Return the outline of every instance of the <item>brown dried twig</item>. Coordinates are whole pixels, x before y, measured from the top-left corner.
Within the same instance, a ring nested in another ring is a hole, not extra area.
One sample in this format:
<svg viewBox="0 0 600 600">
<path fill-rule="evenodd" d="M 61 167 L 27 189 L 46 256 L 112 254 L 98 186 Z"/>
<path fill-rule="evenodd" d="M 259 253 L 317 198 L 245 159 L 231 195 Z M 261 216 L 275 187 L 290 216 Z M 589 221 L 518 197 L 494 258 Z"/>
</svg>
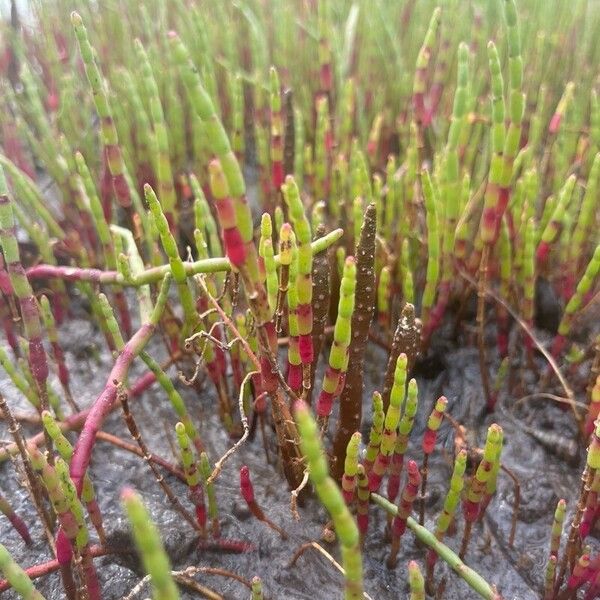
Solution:
<svg viewBox="0 0 600 600">
<path fill-rule="evenodd" d="M 3 414 L 8 426 L 8 430 L 16 445 L 22 460 L 28 486 L 34 506 L 40 517 L 44 528 L 45 533 L 51 548 L 55 550 L 53 531 L 53 524 L 50 515 L 46 510 L 43 502 L 42 489 L 32 467 L 29 456 L 25 447 L 25 441 L 21 433 L 21 429 L 19 424 L 14 417 L 4 397 L 0 393 L 0 413 Z"/>
<path fill-rule="evenodd" d="M 293 556 L 288 566 L 288 569 L 294 567 L 297 561 L 304 552 L 312 548 L 318 552 L 328 560 L 331 565 L 343 575 L 345 575 L 345 571 L 341 565 L 336 561 L 332 555 L 328 552 L 319 544 L 315 541 L 311 541 L 300 546 Z M 373 600 L 370 595 L 363 591 L 363 597 L 367 600 Z"/>
<path fill-rule="evenodd" d="M 225 462 L 244 444 L 248 437 L 250 431 L 248 419 L 245 413 L 244 406 L 244 391 L 247 384 L 254 375 L 260 374 L 260 371 L 250 371 L 244 378 L 240 387 L 238 403 L 241 421 L 243 428 L 243 435 L 233 446 L 229 448 L 221 458 L 216 462 L 212 472 L 207 481 L 208 484 L 212 483 L 220 473 Z"/>
<path fill-rule="evenodd" d="M 200 530 L 197 522 L 181 503 L 156 466 L 151 460 L 152 455 L 142 437 L 136 422 L 129 406 L 127 392 L 121 384 L 117 396 L 122 408 L 125 422 L 132 437 L 136 442 L 156 480 L 162 489 L 175 510 L 180 513 L 187 522 L 191 525 L 194 530 Z"/>
<path fill-rule="evenodd" d="M 574 399 L 574 393 L 570 387 L 553 357 L 544 347 L 529 326 L 510 305 L 493 291 L 486 287 L 482 292 L 483 293 L 502 305 L 525 332 L 530 337 L 534 344 L 548 362 L 552 370 L 555 374 L 564 390 L 577 422 L 581 424 L 582 418 L 577 409 Z M 477 283 L 469 274 L 459 269 L 457 273 L 472 285 L 476 287 Z"/>
</svg>

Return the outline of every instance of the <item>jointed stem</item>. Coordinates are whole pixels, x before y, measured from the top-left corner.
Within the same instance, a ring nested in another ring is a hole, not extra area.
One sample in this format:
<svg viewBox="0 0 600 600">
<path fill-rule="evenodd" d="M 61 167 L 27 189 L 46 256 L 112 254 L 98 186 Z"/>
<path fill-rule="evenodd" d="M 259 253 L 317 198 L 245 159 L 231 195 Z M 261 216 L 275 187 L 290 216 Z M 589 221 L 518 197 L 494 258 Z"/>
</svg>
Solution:
<svg viewBox="0 0 600 600">
<path fill-rule="evenodd" d="M 428 464 L 429 454 L 425 454 L 423 460 L 421 471 L 421 486 L 420 493 L 419 516 L 419 524 L 422 525 L 424 524 L 425 500 L 425 496 L 428 474 Z"/>
<path fill-rule="evenodd" d="M 65 267 L 46 264 L 39 264 L 26 270 L 27 278 L 31 280 L 35 279 L 58 278 L 67 281 L 87 281 L 124 287 L 136 287 L 161 281 L 166 273 L 171 273 L 171 268 L 168 264 L 150 268 L 137 275 L 127 278 L 117 271 L 88 268 Z M 202 273 L 208 273 L 227 272 L 231 270 L 231 264 L 226 257 L 204 259 L 192 262 L 183 262 L 187 277 Z M 343 233 L 343 229 L 336 229 L 311 243 L 313 254 L 322 252 L 339 240 Z M 280 258 L 277 254 L 275 258 L 276 264 L 279 264 Z"/>
<path fill-rule="evenodd" d="M 440 541 L 430 532 L 424 527 L 418 524 L 412 517 L 408 517 L 407 521 L 407 525 L 413 532 L 415 536 L 419 540 L 434 550 L 460 577 L 466 581 L 469 586 L 483 598 L 490 600 L 501 600 L 501 596 L 497 592 L 494 587 L 489 585 L 478 573 L 466 565 L 453 551 Z M 397 507 L 379 494 L 373 493 L 372 496 L 374 502 L 390 514 L 397 515 Z"/>
</svg>

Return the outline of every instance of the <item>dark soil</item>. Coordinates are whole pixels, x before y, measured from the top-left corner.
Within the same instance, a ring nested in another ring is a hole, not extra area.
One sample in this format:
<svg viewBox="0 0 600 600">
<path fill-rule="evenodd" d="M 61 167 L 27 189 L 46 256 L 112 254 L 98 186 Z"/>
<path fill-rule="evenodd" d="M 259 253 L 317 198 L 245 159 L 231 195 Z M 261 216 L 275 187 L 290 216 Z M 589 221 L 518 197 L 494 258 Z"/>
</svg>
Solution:
<svg viewBox="0 0 600 600">
<path fill-rule="evenodd" d="M 327 516 L 314 498 L 308 498 L 300 509 L 301 521 L 294 521 L 290 512 L 290 495 L 279 468 L 267 465 L 259 434 L 228 463 L 216 483 L 223 537 L 251 542 L 255 550 L 241 555 L 197 550 L 194 535 L 183 519 L 173 511 L 142 459 L 100 441 L 96 443 L 91 470 L 111 545 L 131 548 L 128 526 L 119 502 L 119 490 L 126 484 L 139 490 L 161 532 L 174 568 L 179 569 L 192 565 L 223 567 L 249 579 L 261 576 L 267 598 L 306 599 L 333 599 L 341 597 L 341 575 L 319 554 L 309 549 L 292 569 L 288 565 L 295 550 L 306 541 L 318 540 Z M 558 498 L 567 498 L 569 509 L 567 522 L 575 505 L 582 463 L 575 469 L 549 452 L 500 413 L 486 417 L 479 373 L 477 351 L 472 343 L 472 331 L 466 331 L 458 345 L 434 338 L 435 351 L 417 367 L 420 405 L 409 456 L 421 461 L 420 438 L 426 418 L 436 398 L 443 393 L 449 398 L 448 411 L 472 431 L 471 443 L 481 445 L 487 427 L 495 418 L 505 430 L 503 461 L 520 479 L 522 499 L 515 546 L 509 549 L 508 540 L 514 494 L 512 482 L 501 472 L 497 492 L 482 523 L 475 526 L 466 562 L 497 587 L 505 599 L 529 600 L 540 597 L 553 512 Z M 81 407 L 89 406 L 103 387 L 112 362 L 99 333 L 95 331 L 81 306 L 61 329 L 74 395 Z M 395 571 L 384 566 L 389 547 L 384 535 L 386 516 L 379 508 L 371 507 L 369 534 L 363 550 L 365 590 L 375 600 L 404 598 L 407 594 L 407 560 L 424 558 L 424 550 L 416 545 L 410 531 L 404 535 L 400 560 Z M 0 465 L 0 488 L 29 526 L 35 541 L 27 548 L 0 515 L 0 539 L 23 567 L 52 559 L 28 498 L 10 462 Z M 131 406 L 150 449 L 175 462 L 164 428 L 172 429 L 176 417 L 156 384 Z M 231 443 L 217 419 L 215 395 L 207 378 L 200 393 L 178 384 L 214 462 Z M 430 463 L 426 526 L 431 527 L 442 505 L 451 470 L 454 430 L 444 421 L 434 459 Z M 133 554 L 107 556 L 95 560 L 106 600 L 122 598 L 144 575 Z M 549 428 L 562 435 L 571 436 L 574 431 L 572 415 L 546 400 L 523 404 L 519 417 L 530 419 L 532 426 Z M 269 516 L 287 530 L 291 539 L 283 542 L 277 534 L 251 517 L 238 491 L 238 469 L 245 462 L 250 468 L 257 498 Z M 373 345 L 368 351 L 365 384 L 365 416 L 370 419 L 370 393 L 381 386 L 388 355 Z M 236 581 L 206 574 L 198 580 L 229 599 L 248 599 L 249 591 Z M 476 594 L 440 561 L 436 569 L 436 579 L 447 578 L 445 599 L 476 598 Z M 47 599 L 63 598 L 59 575 L 53 574 L 35 582 Z M 31 411 L 6 379 L 0 379 L 0 389 L 15 412 Z M 118 411 L 108 417 L 103 429 L 130 440 Z M 182 499 L 187 502 L 185 487 L 172 477 L 166 478 Z M 462 518 L 457 532 L 446 541 L 457 550 L 462 534 Z M 137 360 L 131 374 L 131 382 L 145 372 L 143 363 Z M 159 360 L 165 357 L 156 340 L 150 346 L 150 353 Z M 323 542 L 324 547 L 338 558 L 337 545 Z M 0 440 L 9 436 L 0 422 Z M 137 598 L 146 598 L 151 594 L 146 587 Z M 489 349 L 490 359 L 497 365 L 495 350 Z M 363 437 L 367 435 L 370 422 L 364 422 Z M 503 397 L 500 402 L 507 406 L 512 399 Z M 10 590 L 1 597 L 15 598 Z M 182 590 L 182 598 L 193 597 Z"/>
</svg>

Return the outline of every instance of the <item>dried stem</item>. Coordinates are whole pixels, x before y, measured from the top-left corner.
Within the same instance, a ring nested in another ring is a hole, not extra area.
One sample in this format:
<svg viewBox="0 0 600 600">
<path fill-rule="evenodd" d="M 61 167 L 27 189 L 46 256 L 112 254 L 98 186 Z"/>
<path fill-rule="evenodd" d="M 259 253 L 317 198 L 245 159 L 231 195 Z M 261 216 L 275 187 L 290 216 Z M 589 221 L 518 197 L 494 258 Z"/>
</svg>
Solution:
<svg viewBox="0 0 600 600">
<path fill-rule="evenodd" d="M 428 466 L 429 454 L 425 454 L 423 459 L 423 463 L 421 469 L 421 487 L 419 497 L 420 495 L 419 512 L 419 524 L 424 526 L 425 501 L 425 497 L 428 475 Z"/>
<path fill-rule="evenodd" d="M 238 402 L 240 417 L 243 428 L 243 435 L 232 447 L 228 449 L 222 457 L 216 462 L 212 472 L 207 481 L 210 484 L 219 476 L 224 464 L 246 441 L 249 435 L 250 430 L 247 416 L 246 416 L 244 408 L 244 391 L 246 386 L 253 376 L 260 374 L 260 371 L 250 371 L 244 378 L 240 387 Z"/>
<path fill-rule="evenodd" d="M 514 544 L 520 504 L 520 484 L 518 478 L 511 469 L 502 464 L 500 468 L 510 477 L 514 484 L 514 489 L 513 512 L 511 520 L 511 526 L 508 543 L 510 548 L 512 548 Z"/>
<path fill-rule="evenodd" d="M 190 566 L 180 571 L 172 571 L 171 574 L 177 582 L 187 586 L 207 598 L 222 598 L 224 597 L 203 586 L 200 588 L 190 586 L 191 577 L 200 573 L 225 577 L 233 579 L 239 582 L 252 591 L 252 583 L 248 580 L 233 572 L 215 567 L 208 567 Z M 150 576 L 146 575 L 122 600 L 133 600 L 135 596 L 141 592 L 143 588 L 150 580 Z"/>
<path fill-rule="evenodd" d="M 404 306 L 393 337 L 392 344 L 385 375 L 382 394 L 384 410 L 387 410 L 394 381 L 394 374 L 398 357 L 402 353 L 406 354 L 407 360 L 407 373 L 409 373 L 413 367 L 420 348 L 421 328 L 420 321 L 416 320 L 414 306 L 408 303 Z"/>
<path fill-rule="evenodd" d="M 291 491 L 290 508 L 292 515 L 296 521 L 300 521 L 300 516 L 297 509 L 297 500 L 300 493 L 305 488 L 308 483 L 309 479 L 309 474 L 307 469 L 305 469 L 303 479 L 298 487 Z"/>
<path fill-rule="evenodd" d="M 199 583 L 192 578 L 187 576 L 187 575 L 176 572 L 172 572 L 172 576 L 177 583 L 197 593 L 210 600 L 225 600 L 224 596 Z"/>
<path fill-rule="evenodd" d="M 55 549 L 53 532 L 53 523 L 51 518 L 44 505 L 42 490 L 37 477 L 33 470 L 30 459 L 25 446 L 25 441 L 21 433 L 21 429 L 19 424 L 14 418 L 4 397 L 0 393 L 0 410 L 8 424 L 8 430 L 14 441 L 21 457 L 33 503 L 40 518 L 44 528 L 45 533 L 51 548 Z"/>
<path fill-rule="evenodd" d="M 477 336 L 479 352 L 479 364 L 482 383 L 486 404 L 489 405 L 491 401 L 491 386 L 486 359 L 485 336 L 485 299 L 488 275 L 488 267 L 490 251 L 490 247 L 487 243 L 482 251 L 477 288 L 478 292 L 477 317 L 478 332 Z"/>
<path fill-rule="evenodd" d="M 371 203 L 366 210 L 356 250 L 356 281 L 355 304 L 351 324 L 351 339 L 348 351 L 350 368 L 346 373 L 343 389 L 339 399 L 340 411 L 337 428 L 333 442 L 332 476 L 339 481 L 344 471 L 344 459 L 348 442 L 353 433 L 361 428 L 362 411 L 364 355 L 368 341 L 368 335 L 375 308 L 375 239 L 377 220 L 375 204 Z"/>
<path fill-rule="evenodd" d="M 577 555 L 579 543 L 579 527 L 582 519 L 590 489 L 591 482 L 594 472 L 587 465 L 582 475 L 579 497 L 575 513 L 572 520 L 568 539 L 560 566 L 555 585 L 555 594 L 560 588 L 567 570 L 572 571 Z"/>
<path fill-rule="evenodd" d="M 511 316 L 527 334 L 531 339 L 536 347 L 548 362 L 559 381 L 571 406 L 573 412 L 578 423 L 581 423 L 582 418 L 577 409 L 574 399 L 575 395 L 565 378 L 553 357 L 544 347 L 530 327 L 508 303 L 489 288 L 484 288 L 482 293 L 504 306 Z M 469 282 L 475 287 L 477 287 L 477 283 L 470 275 L 463 271 L 459 270 L 459 275 Z"/>
<path fill-rule="evenodd" d="M 288 569 L 294 567 L 297 561 L 304 552 L 312 548 L 323 556 L 343 575 L 345 575 L 345 570 L 334 558 L 330 553 L 325 550 L 322 546 L 315 541 L 311 541 L 300 546 L 293 556 L 288 566 Z M 367 600 L 372 600 L 371 596 L 365 592 L 363 592 L 363 597 Z"/>
<path fill-rule="evenodd" d="M 180 513 L 191 526 L 195 530 L 199 530 L 199 526 L 194 518 L 185 508 L 181 503 L 158 469 L 152 461 L 152 455 L 142 437 L 133 415 L 130 411 L 127 394 L 121 383 L 117 396 L 123 411 L 125 422 L 132 437 L 139 447 L 144 459 L 147 463 L 155 478 L 176 511 Z"/>
</svg>

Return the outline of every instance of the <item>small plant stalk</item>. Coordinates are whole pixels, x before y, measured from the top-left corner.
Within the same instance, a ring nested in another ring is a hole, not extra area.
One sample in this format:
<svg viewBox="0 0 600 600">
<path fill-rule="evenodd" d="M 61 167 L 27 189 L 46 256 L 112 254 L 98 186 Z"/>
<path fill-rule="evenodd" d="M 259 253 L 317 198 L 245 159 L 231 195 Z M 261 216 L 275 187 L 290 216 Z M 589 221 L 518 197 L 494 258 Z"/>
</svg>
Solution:
<svg viewBox="0 0 600 600">
<path fill-rule="evenodd" d="M 246 502 L 251 513 L 260 521 L 264 523 L 270 528 L 277 532 L 284 540 L 288 538 L 287 533 L 279 526 L 269 519 L 255 499 L 254 491 L 248 466 L 243 465 L 240 470 L 240 489 L 242 496 Z"/>
<path fill-rule="evenodd" d="M 383 401 L 380 393 L 374 390 L 372 398 L 372 425 L 370 430 L 369 439 L 363 463 L 366 474 L 368 475 L 373 466 L 378 454 L 382 436 L 385 418 L 385 413 L 383 409 Z"/>
<path fill-rule="evenodd" d="M 28 545 L 32 544 L 32 540 L 27 526 L 23 520 L 14 510 L 6 498 L 0 494 L 0 513 L 5 515 L 15 530 L 20 535 L 24 542 Z"/>
<path fill-rule="evenodd" d="M 159 533 L 140 497 L 131 488 L 125 488 L 121 494 L 121 500 L 131 525 L 134 539 L 139 552 L 141 556 L 144 569 L 150 576 L 153 589 L 153 599 L 158 600 L 178 600 L 180 595 L 171 575 L 171 566 L 167 555 L 161 542 Z"/>
<path fill-rule="evenodd" d="M 407 355 L 403 353 L 398 356 L 394 378 L 394 384 L 390 396 L 390 403 L 385 416 L 385 420 L 378 452 L 374 462 L 373 467 L 369 473 L 369 487 L 372 493 L 378 490 L 385 475 L 393 453 L 397 436 L 397 430 L 400 420 L 401 408 L 406 395 L 407 361 Z"/>
<path fill-rule="evenodd" d="M 36 590 L 30 578 L 27 574 L 14 560 L 4 545 L 0 544 L 0 572 L 2 572 L 16 593 L 20 595 L 25 600 L 45 600 L 44 596 Z"/>
<path fill-rule="evenodd" d="M 79 495 L 81 492 L 85 473 L 88 467 L 97 433 L 100 429 L 105 417 L 111 410 L 115 402 L 119 383 L 125 381 L 130 366 L 135 357 L 141 352 L 155 331 L 167 301 L 167 294 L 170 286 L 171 276 L 167 275 L 163 281 L 155 307 L 148 321 L 142 325 L 121 351 L 109 375 L 104 389 L 94 402 L 88 413 L 74 451 L 70 466 L 71 476 Z"/>
<path fill-rule="evenodd" d="M 393 502 L 396 498 L 398 494 L 400 485 L 400 478 L 403 466 L 405 453 L 406 453 L 418 406 L 418 394 L 417 385 L 409 382 L 408 392 L 404 408 L 404 411 L 399 423 L 398 430 L 390 465 L 387 492 L 388 499 Z"/>
<path fill-rule="evenodd" d="M 344 470 L 341 483 L 342 491 L 346 503 L 350 505 L 354 498 L 357 484 L 358 458 L 361 440 L 361 436 L 360 432 L 355 432 L 351 437 L 347 445 L 344 466 Z"/>
<path fill-rule="evenodd" d="M 99 536 L 101 543 L 105 543 L 105 534 L 102 517 L 97 501 L 93 485 L 90 476 L 86 472 L 81 496 L 81 500 L 86 506 L 90 519 L 96 530 Z M 71 459 L 73 452 L 73 448 L 71 444 L 64 435 L 54 417 L 47 411 L 42 411 L 42 421 L 45 429 L 52 439 L 58 453 L 63 460 L 68 464 Z"/>
<path fill-rule="evenodd" d="M 220 538 L 220 524 L 218 514 L 218 508 L 214 484 L 210 479 L 210 476 L 212 471 L 206 451 L 200 454 L 200 463 L 199 467 L 201 476 L 205 486 L 207 499 L 208 518 L 210 519 L 212 532 L 214 538 Z"/>
<path fill-rule="evenodd" d="M 397 557 L 400 547 L 400 540 L 406 529 L 407 520 L 412 510 L 413 504 L 418 495 L 421 478 L 418 467 L 415 461 L 410 460 L 407 465 L 407 481 L 401 495 L 401 500 L 398 506 L 398 510 L 392 522 L 392 540 L 390 554 L 387 561 L 388 568 L 394 568 L 397 562 Z"/>
<path fill-rule="evenodd" d="M 77 12 L 73 12 L 70 17 L 77 39 L 87 78 L 89 82 L 96 109 L 101 122 L 101 133 L 104 146 L 104 155 L 112 180 L 115 196 L 120 206 L 126 210 L 130 223 L 134 223 L 133 205 L 129 188 L 125 175 L 126 168 L 123 157 L 107 94 L 105 88 L 102 76 L 94 58 L 94 51 L 89 41 L 86 28 L 81 17 Z M 110 220 L 111 208 L 104 207 L 108 215 L 107 220 Z"/>
<path fill-rule="evenodd" d="M 321 501 L 328 511 L 333 521 L 341 547 L 342 555 L 342 561 L 345 571 L 345 589 L 344 596 L 346 600 L 361 600 L 363 595 L 362 562 L 358 527 L 344 501 L 342 494 L 334 481 L 328 474 L 328 469 L 323 447 L 321 443 L 317 425 L 306 404 L 299 400 L 294 406 L 294 416 L 297 421 L 302 452 L 306 460 L 310 479 L 314 486 Z"/>
<path fill-rule="evenodd" d="M 196 520 L 196 524 L 192 518 L 191 524 L 194 528 L 198 528 L 203 536 L 205 532 L 207 519 L 207 512 L 205 503 L 204 492 L 201 485 L 202 476 L 200 463 L 194 455 L 193 445 L 182 422 L 176 424 L 175 429 L 185 477 L 188 486 L 190 499 L 195 507 Z"/>
<path fill-rule="evenodd" d="M 489 426 L 483 452 L 483 456 L 470 485 L 463 503 L 463 512 L 465 519 L 465 528 L 459 554 L 460 557 L 464 557 L 470 540 L 472 525 L 478 519 L 481 507 L 481 503 L 486 489 L 487 483 L 492 475 L 494 462 L 498 459 L 502 441 L 502 429 L 496 424 Z"/>
<path fill-rule="evenodd" d="M 326 370 L 321 391 L 317 401 L 316 410 L 322 432 L 326 430 L 328 419 L 331 413 L 335 396 L 339 393 L 338 389 L 342 375 L 346 370 L 348 362 L 348 349 L 351 338 L 351 322 L 355 304 L 356 270 L 356 264 L 353 257 L 348 257 L 345 261 L 339 296 L 338 311 L 334 333 L 334 340 L 330 352 L 328 366 Z"/>
<path fill-rule="evenodd" d="M 454 571 L 477 593 L 483 598 L 487 600 L 501 600 L 501 596 L 497 592 L 494 587 L 488 583 L 475 571 L 464 563 L 460 557 L 444 544 L 439 541 L 429 530 L 422 526 L 420 526 L 416 520 L 409 516 L 406 520 L 406 525 L 413 533 L 417 539 L 435 551 L 450 567 Z M 387 512 L 393 516 L 397 515 L 399 510 L 397 506 L 378 494 L 372 494 L 373 501 Z"/>
<path fill-rule="evenodd" d="M 442 396 L 437 401 L 435 406 L 429 417 L 426 430 L 423 438 L 422 447 L 424 454 L 423 464 L 421 470 L 421 483 L 419 513 L 419 524 L 424 525 L 425 499 L 426 488 L 428 473 L 428 463 L 429 457 L 432 453 L 435 447 L 437 433 L 442 422 L 444 413 L 446 409 L 447 401 L 446 397 Z"/>
<path fill-rule="evenodd" d="M 9 194 L 3 170 L 0 166 L 0 243 L 4 257 L 6 267 L 14 294 L 18 300 L 23 324 L 24 334 L 28 344 L 28 358 L 29 368 L 34 380 L 38 397 L 40 402 L 40 411 L 49 409 L 47 388 L 48 368 L 47 358 L 42 341 L 42 326 L 39 308 L 32 289 L 21 263 L 16 235 L 15 222 L 12 205 L 13 201 Z M 51 440 L 48 436 L 46 440 L 47 448 L 51 451 Z"/>
<path fill-rule="evenodd" d="M 410 593 L 410 600 L 425 600 L 425 588 L 423 576 L 419 567 L 415 561 L 410 561 L 408 566 Z"/>
<path fill-rule="evenodd" d="M 461 499 L 461 496 L 464 485 L 464 475 L 466 467 L 467 455 L 466 450 L 462 449 L 456 457 L 448 491 L 444 502 L 443 509 L 437 520 L 434 532 L 435 538 L 441 542 L 451 524 L 455 517 L 456 510 Z M 434 569 L 438 556 L 434 549 L 429 548 L 426 559 L 427 569 L 427 586 L 428 590 L 433 591 L 434 585 L 433 579 L 434 573 Z"/>
</svg>

